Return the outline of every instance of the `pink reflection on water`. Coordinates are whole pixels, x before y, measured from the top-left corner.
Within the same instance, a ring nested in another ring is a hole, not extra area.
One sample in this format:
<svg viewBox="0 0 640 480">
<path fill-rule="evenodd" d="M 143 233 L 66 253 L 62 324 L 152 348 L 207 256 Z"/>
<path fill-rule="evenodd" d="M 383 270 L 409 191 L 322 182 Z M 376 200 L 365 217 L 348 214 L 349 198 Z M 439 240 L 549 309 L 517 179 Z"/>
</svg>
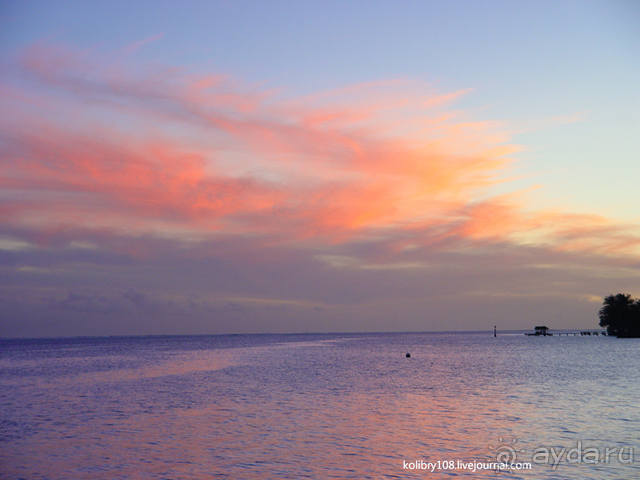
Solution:
<svg viewBox="0 0 640 480">
<path fill-rule="evenodd" d="M 552 358 L 547 354 L 535 356 L 540 346 L 525 344 L 528 353 L 522 367 L 513 363 L 521 356 L 506 349 L 477 347 L 469 341 L 463 350 L 434 344 L 413 346 L 411 361 L 394 347 L 340 348 L 317 342 L 171 354 L 165 361 L 105 372 L 74 374 L 45 382 L 24 398 L 34 415 L 35 428 L 2 445 L 0 462 L 5 477 L 68 479 L 136 478 L 248 479 L 279 478 L 477 478 L 594 479 L 634 478 L 634 466 L 561 466 L 555 471 L 544 465 L 534 465 L 531 471 L 428 472 L 403 470 L 403 460 L 484 462 L 495 461 L 501 446 L 523 451 L 516 460 L 529 461 L 536 446 L 573 446 L 578 438 L 589 444 L 609 438 L 630 446 L 637 442 L 633 427 L 637 412 L 623 402 L 627 384 L 618 386 L 612 378 L 603 383 L 576 379 L 563 383 L 526 380 L 533 366 Z M 563 349 L 556 349 L 555 370 L 564 362 Z M 593 416 L 594 412 L 609 418 L 606 423 Z M 482 357 L 486 368 L 476 363 Z M 499 377 L 506 370 L 511 376 Z"/>
</svg>

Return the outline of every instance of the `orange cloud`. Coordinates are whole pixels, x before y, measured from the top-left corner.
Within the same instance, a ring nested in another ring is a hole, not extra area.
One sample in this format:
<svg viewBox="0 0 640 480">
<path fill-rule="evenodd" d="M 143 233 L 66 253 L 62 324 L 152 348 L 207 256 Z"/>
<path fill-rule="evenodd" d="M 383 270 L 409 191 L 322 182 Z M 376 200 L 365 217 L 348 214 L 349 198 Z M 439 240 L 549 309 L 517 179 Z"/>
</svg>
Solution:
<svg viewBox="0 0 640 480">
<path fill-rule="evenodd" d="M 1 120 L 3 169 L 0 183 L 4 196 L 12 201 L 11 221 L 18 224 L 36 224 L 43 228 L 66 222 L 78 222 L 98 228 L 104 226 L 145 233 L 163 230 L 193 236 L 225 233 L 258 236 L 285 241 L 314 238 L 335 243 L 354 236 L 377 238 L 394 229 L 437 228 L 440 238 L 458 237 L 485 241 L 538 242 L 562 248 L 593 249 L 599 252 L 617 252 L 638 246 L 638 237 L 633 231 L 593 218 L 559 213 L 529 212 L 513 198 L 492 196 L 492 187 L 506 181 L 512 154 L 518 150 L 498 123 L 473 120 L 458 111 L 432 113 L 433 107 L 443 108 L 470 90 L 424 93 L 420 84 L 404 80 L 361 84 L 298 98 L 286 98 L 283 93 L 241 83 L 224 74 L 193 76 L 175 68 L 152 70 L 149 66 L 127 64 L 125 58 L 100 62 L 95 53 L 42 45 L 29 48 L 20 58 L 21 73 L 38 84 L 29 88 L 17 81 L 0 86 L 0 103 L 15 115 Z M 28 108 L 18 100 L 34 93 L 43 100 Z"/>
<path fill-rule="evenodd" d="M 561 251 L 594 253 L 602 255 L 637 255 L 640 251 L 640 236 L 637 226 L 619 223 L 599 215 L 544 210 L 534 211 L 527 209 L 520 195 L 506 195 L 470 205 L 465 212 L 463 221 L 453 229 L 453 233 L 471 239 L 543 245 Z"/>
</svg>

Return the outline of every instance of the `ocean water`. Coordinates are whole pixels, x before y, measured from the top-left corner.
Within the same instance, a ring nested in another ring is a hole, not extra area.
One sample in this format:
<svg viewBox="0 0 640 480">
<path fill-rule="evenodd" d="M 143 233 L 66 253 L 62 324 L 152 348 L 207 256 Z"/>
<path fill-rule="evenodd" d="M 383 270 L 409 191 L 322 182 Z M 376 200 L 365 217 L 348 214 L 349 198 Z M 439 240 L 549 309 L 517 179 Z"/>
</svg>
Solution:
<svg viewBox="0 0 640 480">
<path fill-rule="evenodd" d="M 599 337 L 531 337 L 485 333 L 414 334 L 255 335 L 87 338 L 36 340 L 0 340 L 0 479 L 113 479 L 452 478 L 603 480 L 640 479 L 640 340 Z M 510 464 L 508 469 L 495 469 L 497 459 Z"/>
</svg>

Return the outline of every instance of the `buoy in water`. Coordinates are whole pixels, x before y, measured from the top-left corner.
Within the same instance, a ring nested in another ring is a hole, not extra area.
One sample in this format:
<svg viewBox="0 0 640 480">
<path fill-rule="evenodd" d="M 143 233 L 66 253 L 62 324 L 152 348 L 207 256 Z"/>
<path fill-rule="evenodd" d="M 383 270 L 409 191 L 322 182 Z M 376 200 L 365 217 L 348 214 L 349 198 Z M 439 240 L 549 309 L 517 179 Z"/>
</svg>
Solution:
<svg viewBox="0 0 640 480">
<path fill-rule="evenodd" d="M 411 356 L 411 355 L 408 351 L 406 354 L 406 358 L 410 358 Z"/>
</svg>

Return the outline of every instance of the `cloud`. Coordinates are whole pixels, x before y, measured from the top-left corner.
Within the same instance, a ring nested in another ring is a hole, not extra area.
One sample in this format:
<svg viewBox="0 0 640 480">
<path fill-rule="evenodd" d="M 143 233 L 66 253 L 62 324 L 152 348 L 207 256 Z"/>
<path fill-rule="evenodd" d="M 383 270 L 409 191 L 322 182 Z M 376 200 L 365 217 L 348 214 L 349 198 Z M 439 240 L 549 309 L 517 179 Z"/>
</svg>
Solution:
<svg viewBox="0 0 640 480">
<path fill-rule="evenodd" d="M 66 222 L 79 218 L 88 219 L 98 227 L 97 218 L 110 227 L 115 223 L 149 228 L 159 220 L 171 222 L 175 228 L 254 234 L 296 239 L 321 236 L 341 239 L 374 228 L 383 228 L 446 215 L 497 183 L 510 162 L 508 156 L 518 148 L 508 144 L 489 122 L 452 121 L 436 122 L 425 132 L 425 105 L 444 104 L 467 91 L 431 96 L 414 91 L 396 94 L 394 82 L 356 86 L 301 101 L 277 98 L 268 92 L 255 91 L 221 75 L 195 77 L 168 69 L 162 72 L 139 71 L 124 62 L 101 64 L 91 53 L 36 44 L 20 56 L 21 73 L 39 82 L 37 90 L 53 107 L 35 112 L 19 108 L 12 122 L 3 123 L 3 152 L 5 170 L 0 181 L 5 192 L 33 191 L 38 204 L 18 204 L 26 210 L 18 214 L 22 221 L 43 222 L 41 205 L 47 202 L 47 222 Z M 61 108 L 68 112 L 68 122 L 54 121 Z M 3 100 L 15 107 L 14 95 Z M 110 126 L 104 126 L 104 118 L 112 120 Z M 349 92 L 351 104 L 342 97 Z"/>
<path fill-rule="evenodd" d="M 332 252 L 350 260 L 331 264 L 326 258 L 310 257 L 306 249 L 295 249 L 288 245 L 267 246 L 253 239 L 206 240 L 184 250 L 176 249 L 175 242 L 150 238 L 129 238 L 133 251 L 145 248 L 153 253 L 149 257 L 109 255 L 100 250 L 62 248 L 62 243 L 53 240 L 54 247 L 35 251 L 11 251 L 0 257 L 0 277 L 4 279 L 0 302 L 4 306 L 0 315 L 3 335 L 177 333 L 219 333 L 269 331 L 406 330 L 477 329 L 499 324 L 506 328 L 528 328 L 541 316 L 554 319 L 553 327 L 579 328 L 594 325 L 598 305 L 595 298 L 613 290 L 637 291 L 640 287 L 639 266 L 614 258 L 501 243 L 480 244 L 463 239 L 447 241 L 446 248 L 424 248 L 390 251 L 384 243 L 365 240 L 333 246 Z M 27 264 L 39 269 L 45 266 L 55 273 L 46 276 L 17 270 Z M 82 231 L 66 232 L 69 237 L 82 237 Z"/>
<path fill-rule="evenodd" d="M 465 89 L 437 96 L 432 97 L 426 100 L 423 104 L 424 108 L 425 107 L 431 108 L 444 105 L 450 103 L 467 94 L 473 90 L 471 89 Z"/>
<path fill-rule="evenodd" d="M 163 38 L 164 34 L 156 34 L 142 39 L 132 43 L 128 45 L 123 49 L 123 53 L 127 54 L 131 54 L 135 52 L 144 46 L 159 40 Z"/>
<path fill-rule="evenodd" d="M 364 83 L 292 99 L 243 84 L 224 74 L 191 75 L 178 68 L 153 69 L 144 65 L 127 63 L 127 58 L 37 43 L 19 55 L 19 75 L 37 84 L 5 84 L 1 99 L 15 114 L 2 124 L 2 154 L 4 170 L 0 182 L 8 200 L 1 214 L 19 224 L 36 224 L 44 228 L 83 219 L 96 228 L 122 227 L 141 233 L 162 229 L 194 235 L 215 232 L 258 235 L 283 239 L 324 238 L 333 241 L 393 228 L 439 223 L 449 236 L 518 241 L 522 236 L 562 248 L 594 248 L 612 253 L 637 247 L 637 232 L 609 221 L 608 234 L 600 227 L 601 219 L 567 213 L 528 212 L 509 198 L 491 196 L 492 187 L 506 181 L 512 156 L 518 149 L 496 122 L 471 120 L 456 110 L 433 117 L 430 108 L 444 107 L 472 90 L 467 89 L 441 93 L 406 79 Z M 20 98 L 40 98 L 33 106 L 24 106 Z M 547 227 L 561 221 L 568 225 L 564 229 Z M 25 202 L 23 192 L 33 192 L 33 198 Z M 588 242 L 577 238 L 588 231 Z M 65 113 L 65 122 L 59 122 L 60 111 Z"/>
<path fill-rule="evenodd" d="M 422 83 L 402 78 L 357 84 L 302 96 L 288 95 L 286 91 L 244 83 L 223 72 L 194 75 L 178 67 L 154 67 L 125 55 L 38 44 L 20 53 L 0 85 L 0 108 L 12 114 L 0 117 L 0 270 L 3 280 L 3 320 L 12 334 L 28 335 L 32 328 L 43 333 L 195 333 L 241 331 L 288 331 L 473 328 L 501 317 L 524 329 L 542 313 L 579 306 L 566 325 L 582 326 L 602 291 L 638 289 L 640 238 L 637 227 L 592 214 L 535 209 L 537 190 L 510 187 L 511 166 L 520 147 L 510 140 L 507 126 L 454 109 L 455 101 L 472 90 L 436 91 Z"/>
<path fill-rule="evenodd" d="M 591 214 L 581 214 L 551 210 L 532 211 L 523 204 L 524 197 L 508 195 L 468 205 L 464 221 L 456 228 L 456 233 L 464 237 L 481 240 L 510 241 L 523 244 L 536 244 L 563 251 L 578 251 L 596 254 L 637 258 L 640 253 L 640 235 L 636 225 L 620 223 L 599 215 Z"/>
</svg>

